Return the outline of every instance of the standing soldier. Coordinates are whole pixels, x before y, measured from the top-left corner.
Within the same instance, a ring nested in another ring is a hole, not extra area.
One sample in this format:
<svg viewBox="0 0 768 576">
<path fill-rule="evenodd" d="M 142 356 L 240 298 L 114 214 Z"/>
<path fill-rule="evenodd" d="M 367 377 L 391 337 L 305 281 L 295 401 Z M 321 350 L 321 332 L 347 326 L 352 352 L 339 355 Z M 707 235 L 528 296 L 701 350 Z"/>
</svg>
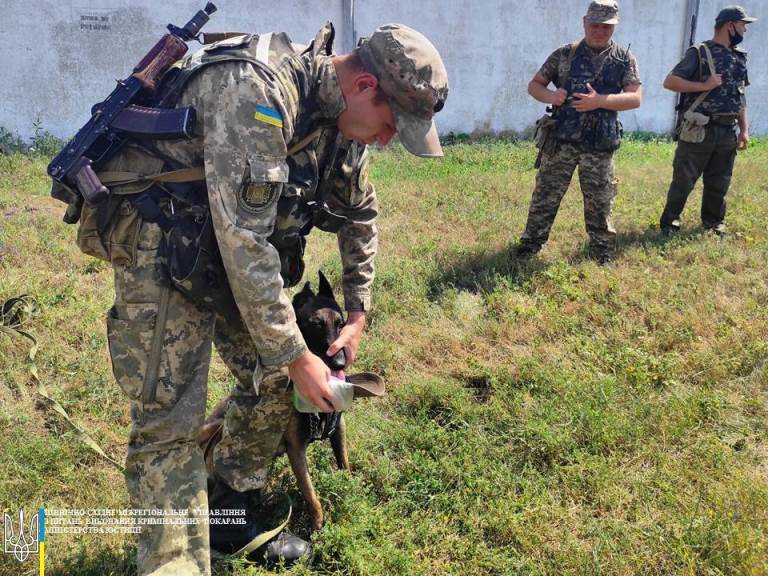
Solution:
<svg viewBox="0 0 768 576">
<path fill-rule="evenodd" d="M 680 217 L 688 197 L 699 177 L 703 174 L 703 194 L 701 208 L 701 220 L 704 228 L 720 236 L 725 234 L 726 195 L 730 184 L 737 149 L 742 150 L 748 146 L 749 138 L 745 90 L 749 83 L 746 64 L 746 53 L 737 45 L 742 41 L 748 23 L 756 21 L 741 6 L 729 6 L 720 11 L 716 19 L 714 37 L 697 46 L 689 48 L 684 57 L 668 75 L 663 84 L 666 89 L 683 94 L 680 110 L 684 112 L 678 138 L 678 144 L 673 164 L 673 177 L 669 189 L 665 207 L 660 219 L 662 233 L 669 235 L 679 232 L 681 223 Z M 738 139 L 735 127 L 739 127 Z"/>
<path fill-rule="evenodd" d="M 229 554 L 264 532 L 258 493 L 291 413 L 289 379 L 300 393 L 323 411 L 333 410 L 327 363 L 307 349 L 283 286 L 298 283 L 303 270 L 304 238 L 314 226 L 337 234 L 343 269 L 342 281 L 349 320 L 327 354 L 345 349 L 348 364 L 354 360 L 368 311 L 377 243 L 375 190 L 368 180 L 366 144 L 386 145 L 396 132 L 409 152 L 430 158 L 443 155 L 432 118 L 443 107 L 448 91 L 446 70 L 436 49 L 424 36 L 406 26 L 391 24 L 380 27 L 353 52 L 337 56 L 332 53 L 333 28 L 328 22 L 308 47 L 294 45 L 285 33 L 234 36 L 209 45 L 180 61 L 164 78 L 159 93 L 164 106 L 194 107 L 199 125 L 191 140 L 132 140 L 98 175 L 113 191 L 102 205 L 82 204 L 78 244 L 84 252 L 113 262 L 116 298 L 107 318 L 108 339 L 115 379 L 131 400 L 131 431 L 126 462 L 126 478 L 132 506 L 145 511 L 190 510 L 191 521 L 146 524 L 138 538 L 139 575 L 210 575 L 210 546 Z M 197 436 L 205 416 L 207 382 L 212 343 L 236 378 L 224 422 L 221 441 L 214 448 L 211 487 Z M 308 543 L 284 532 L 262 550 L 268 558 L 292 561 L 309 553 Z M 206 508 L 245 512 L 242 524 L 209 526 L 205 524 Z"/>
<path fill-rule="evenodd" d="M 592 0 L 583 21 L 585 37 L 579 42 L 563 46 L 552 53 L 528 85 L 528 93 L 537 100 L 553 107 L 553 121 L 548 135 L 536 137 L 541 150 L 540 164 L 525 231 L 516 252 L 520 258 L 527 258 L 538 252 L 547 240 L 561 201 L 569 185 L 575 168 L 579 166 L 579 179 L 584 199 L 585 225 L 590 238 L 590 255 L 603 265 L 614 257 L 616 248 L 616 233 L 611 221 L 611 212 L 616 190 L 616 180 L 614 176 L 613 152 L 619 147 L 622 131 L 617 112 L 637 108 L 641 103 L 641 84 L 635 58 L 630 51 L 616 44 L 612 39 L 619 12 L 616 0 Z M 554 83 L 555 91 L 548 88 L 550 83 Z"/>
</svg>

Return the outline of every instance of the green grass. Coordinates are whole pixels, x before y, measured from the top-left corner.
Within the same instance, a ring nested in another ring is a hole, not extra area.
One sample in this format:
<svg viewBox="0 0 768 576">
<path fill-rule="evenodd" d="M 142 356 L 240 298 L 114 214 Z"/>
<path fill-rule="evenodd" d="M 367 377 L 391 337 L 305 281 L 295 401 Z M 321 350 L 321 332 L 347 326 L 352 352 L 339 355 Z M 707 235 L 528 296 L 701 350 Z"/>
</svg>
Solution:
<svg viewBox="0 0 768 576">
<path fill-rule="evenodd" d="M 587 259 L 581 199 L 576 182 L 566 197 L 544 252 L 526 266 L 515 262 L 510 249 L 523 229 L 535 176 L 532 145 L 508 141 L 451 144 L 443 161 L 422 161 L 397 148 L 373 156 L 372 178 L 379 190 L 381 213 L 375 304 L 357 366 L 384 374 L 390 393 L 384 401 L 359 403 L 348 416 L 352 475 L 332 471 L 330 448 L 313 444 L 309 458 L 328 523 L 315 537 L 315 560 L 285 572 L 298 575 L 734 575 L 768 575 L 768 223 L 768 140 L 759 140 L 738 158 L 728 208 L 729 237 L 722 241 L 702 233 L 697 223 L 701 187 L 691 195 L 681 236 L 664 240 L 656 226 L 670 177 L 674 144 L 639 137 L 625 143 L 616 156 L 620 187 L 613 218 L 619 233 L 619 258 L 603 269 Z M 49 390 L 110 455 L 123 459 L 129 423 L 127 407 L 110 375 L 102 319 L 113 298 L 110 267 L 80 254 L 73 245 L 74 229 L 60 222 L 62 207 L 49 198 L 43 159 L 0 155 L 0 300 L 26 293 L 36 296 L 42 311 L 25 327 L 40 340 L 37 367 Z M 28 370 L 27 340 L 0 335 L 0 508 L 125 508 L 128 502 L 121 474 L 81 445 L 67 424 L 38 404 Z M 47 543 L 49 575 L 132 575 L 133 542 L 125 537 L 51 535 Z M 315 232 L 309 243 L 308 280 L 322 267 L 338 288 L 340 267 L 333 237 Z M 289 492 L 297 507 L 293 530 L 307 536 L 307 516 L 284 456 L 274 463 L 273 488 Z M 209 404 L 223 396 L 233 381 L 218 359 L 212 367 Z M 36 567 L 0 554 L 0 574 L 37 574 Z M 216 573 L 263 574 L 258 568 L 218 565 Z"/>
</svg>

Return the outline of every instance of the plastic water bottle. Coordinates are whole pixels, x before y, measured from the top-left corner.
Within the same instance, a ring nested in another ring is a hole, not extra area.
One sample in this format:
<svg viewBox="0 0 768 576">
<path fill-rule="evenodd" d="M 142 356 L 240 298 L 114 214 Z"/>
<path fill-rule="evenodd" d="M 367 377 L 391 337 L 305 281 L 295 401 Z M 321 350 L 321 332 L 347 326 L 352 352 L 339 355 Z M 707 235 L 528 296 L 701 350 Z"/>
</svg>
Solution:
<svg viewBox="0 0 768 576">
<path fill-rule="evenodd" d="M 354 398 L 354 388 L 351 382 L 331 376 L 328 383 L 332 393 L 331 401 L 336 411 L 342 412 L 351 408 Z M 320 410 L 312 403 L 300 395 L 294 386 L 293 391 L 293 400 L 294 406 L 299 412 L 306 413 L 318 413 Z"/>
</svg>

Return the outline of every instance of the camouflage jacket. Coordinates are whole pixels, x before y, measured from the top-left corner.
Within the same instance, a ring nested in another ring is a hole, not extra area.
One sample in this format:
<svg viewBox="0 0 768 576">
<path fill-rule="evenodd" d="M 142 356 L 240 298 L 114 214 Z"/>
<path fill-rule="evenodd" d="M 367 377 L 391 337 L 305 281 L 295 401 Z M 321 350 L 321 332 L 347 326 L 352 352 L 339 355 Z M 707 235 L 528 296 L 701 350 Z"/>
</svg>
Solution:
<svg viewBox="0 0 768 576">
<path fill-rule="evenodd" d="M 279 251 L 310 231 L 313 211 L 305 209 L 314 204 L 319 186 L 323 184 L 323 200 L 332 212 L 342 217 L 343 222 L 336 231 L 342 260 L 345 302 L 347 310 L 368 310 L 378 240 L 375 219 L 378 211 L 375 191 L 367 178 L 367 156 L 365 146 L 339 138 L 337 153 L 333 154 L 338 134 L 335 120 L 346 107 L 331 58 L 332 26 L 327 23 L 308 48 L 292 44 L 286 34 L 241 36 L 209 45 L 181 61 L 179 68 L 196 67 L 200 70 L 185 83 L 177 105 L 194 107 L 197 117 L 196 137 L 186 141 L 155 141 L 155 146 L 164 154 L 188 166 L 204 165 L 210 210 L 219 249 L 234 297 L 265 366 L 287 365 L 306 349 L 281 277 L 281 259 Z M 307 146 L 290 156 L 287 151 L 320 128 L 319 134 Z M 238 58 L 232 59 L 228 51 L 238 51 Z"/>
<path fill-rule="evenodd" d="M 747 69 L 747 53 L 739 48 L 728 48 L 710 40 L 703 43 L 708 46 L 711 52 L 717 73 L 722 75 L 722 85 L 712 91 L 699 106 L 696 111 L 711 115 L 722 114 L 736 114 L 746 107 L 745 89 L 749 84 Z M 683 58 L 670 73 L 690 81 L 706 81 L 710 75 L 706 57 L 699 46 L 691 46 Z M 688 109 L 700 93 L 684 93 L 681 105 L 683 111 Z"/>
</svg>

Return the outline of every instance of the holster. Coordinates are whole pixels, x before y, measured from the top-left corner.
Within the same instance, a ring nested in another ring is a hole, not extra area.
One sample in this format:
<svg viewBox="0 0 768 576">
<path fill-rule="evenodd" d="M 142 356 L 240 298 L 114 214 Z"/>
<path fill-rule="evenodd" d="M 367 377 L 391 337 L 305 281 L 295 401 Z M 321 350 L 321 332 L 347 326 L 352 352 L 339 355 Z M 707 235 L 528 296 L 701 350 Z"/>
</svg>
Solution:
<svg viewBox="0 0 768 576">
<path fill-rule="evenodd" d="M 558 147 L 558 141 L 556 136 L 557 124 L 557 119 L 547 113 L 537 120 L 534 136 L 534 142 L 539 151 L 535 160 L 534 167 L 538 169 L 541 163 L 541 159 L 543 155 L 551 156 L 557 153 Z"/>
<path fill-rule="evenodd" d="M 288 288 L 295 286 L 301 281 L 305 269 L 304 256 L 304 251 L 306 243 L 305 237 L 300 235 L 295 237 L 295 241 L 284 245 L 279 248 L 279 253 L 281 265 L 281 275 L 283 280 L 284 286 Z"/>
<path fill-rule="evenodd" d="M 548 114 L 546 114 L 537 120 L 534 135 L 534 141 L 535 145 L 538 149 L 543 150 L 548 147 L 555 138 L 555 132 L 557 125 L 557 120 Z"/>
</svg>

